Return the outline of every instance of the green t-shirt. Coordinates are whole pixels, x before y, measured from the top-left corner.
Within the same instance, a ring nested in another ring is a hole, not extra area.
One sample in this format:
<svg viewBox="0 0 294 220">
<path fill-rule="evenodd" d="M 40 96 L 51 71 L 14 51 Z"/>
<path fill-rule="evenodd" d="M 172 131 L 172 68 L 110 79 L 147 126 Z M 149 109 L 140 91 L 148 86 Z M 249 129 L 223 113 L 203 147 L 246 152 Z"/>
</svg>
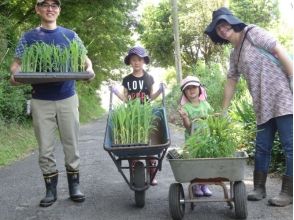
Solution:
<svg viewBox="0 0 294 220">
<path fill-rule="evenodd" d="M 191 102 L 187 102 L 183 107 L 183 109 L 187 112 L 189 120 L 192 121 L 198 118 L 204 118 L 206 117 L 214 111 L 213 109 L 207 101 L 200 101 L 199 105 L 197 106 L 193 105 Z M 186 129 L 185 132 L 185 141 L 190 135 L 190 129 Z M 197 127 L 197 121 L 196 123 L 195 121 L 196 125 L 195 127 Z M 193 125 L 192 127 L 194 127 Z"/>
</svg>

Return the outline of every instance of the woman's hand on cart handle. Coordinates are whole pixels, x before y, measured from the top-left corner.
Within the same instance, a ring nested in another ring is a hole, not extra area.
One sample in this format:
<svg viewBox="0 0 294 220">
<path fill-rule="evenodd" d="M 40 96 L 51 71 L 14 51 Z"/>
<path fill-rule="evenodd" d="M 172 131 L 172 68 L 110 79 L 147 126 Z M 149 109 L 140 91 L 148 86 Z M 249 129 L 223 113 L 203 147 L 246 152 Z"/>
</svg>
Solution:
<svg viewBox="0 0 294 220">
<path fill-rule="evenodd" d="M 166 85 L 164 82 L 160 82 L 159 87 L 159 91 L 162 92 L 164 91 L 167 86 Z"/>
</svg>

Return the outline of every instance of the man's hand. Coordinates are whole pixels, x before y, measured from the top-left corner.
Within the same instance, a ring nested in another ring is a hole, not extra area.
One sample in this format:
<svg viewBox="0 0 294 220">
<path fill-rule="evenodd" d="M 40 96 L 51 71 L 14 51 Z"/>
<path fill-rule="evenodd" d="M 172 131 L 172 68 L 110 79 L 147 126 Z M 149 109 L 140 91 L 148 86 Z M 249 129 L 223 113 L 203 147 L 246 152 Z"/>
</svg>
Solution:
<svg viewBox="0 0 294 220">
<path fill-rule="evenodd" d="M 16 85 L 21 85 L 21 83 L 16 81 L 14 77 L 14 74 L 12 74 L 11 73 L 10 80 L 11 85 L 18 86 Z"/>
<path fill-rule="evenodd" d="M 93 75 L 92 77 L 86 80 L 87 81 L 92 81 L 95 77 L 95 73 L 93 69 L 91 68 L 93 67 L 88 67 L 86 70 L 87 73 Z"/>
<path fill-rule="evenodd" d="M 17 86 L 15 85 L 21 85 L 22 83 L 16 81 L 14 77 L 14 74 L 18 73 L 21 69 L 21 64 L 20 60 L 16 59 L 15 59 L 11 65 L 10 68 L 11 75 L 10 77 L 10 81 L 11 85 Z"/>
</svg>

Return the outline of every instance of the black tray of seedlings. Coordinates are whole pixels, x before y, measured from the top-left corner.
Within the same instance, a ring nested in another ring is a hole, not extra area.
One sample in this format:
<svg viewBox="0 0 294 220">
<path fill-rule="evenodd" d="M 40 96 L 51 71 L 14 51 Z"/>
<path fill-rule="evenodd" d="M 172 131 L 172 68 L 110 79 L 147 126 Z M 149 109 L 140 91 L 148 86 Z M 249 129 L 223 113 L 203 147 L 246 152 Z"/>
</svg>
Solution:
<svg viewBox="0 0 294 220">
<path fill-rule="evenodd" d="M 35 73 L 29 72 L 19 72 L 14 75 L 15 82 L 16 81 L 21 83 L 34 84 L 55 82 L 57 82 L 69 80 L 87 80 L 93 77 L 94 75 L 93 73 L 85 72 L 33 72 Z"/>
</svg>

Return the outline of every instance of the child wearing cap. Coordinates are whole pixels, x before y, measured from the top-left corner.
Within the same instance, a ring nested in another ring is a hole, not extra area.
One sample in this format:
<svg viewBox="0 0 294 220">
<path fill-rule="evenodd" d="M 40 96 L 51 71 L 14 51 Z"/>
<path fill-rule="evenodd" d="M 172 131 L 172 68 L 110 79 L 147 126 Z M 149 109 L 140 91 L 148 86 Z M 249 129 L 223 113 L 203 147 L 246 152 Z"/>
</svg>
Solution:
<svg viewBox="0 0 294 220">
<path fill-rule="evenodd" d="M 144 102 L 144 100 L 149 101 L 156 99 L 160 95 L 162 91 L 162 84 L 156 93 L 153 93 L 153 88 L 154 80 L 152 76 L 147 73 L 144 69 L 144 64 L 149 64 L 150 60 L 148 55 L 146 51 L 143 47 L 137 46 L 130 49 L 127 56 L 125 57 L 124 61 L 126 65 L 130 65 L 132 68 L 132 73 L 123 78 L 122 84 L 124 88 L 123 95 L 114 87 L 112 87 L 112 91 L 123 101 L 131 100 L 139 97 L 141 101 Z"/>
<path fill-rule="evenodd" d="M 182 96 L 181 97 L 180 104 L 179 113 L 182 119 L 185 130 L 185 141 L 189 138 L 195 127 L 195 120 L 206 117 L 213 112 L 213 110 L 209 103 L 206 100 L 206 95 L 205 90 L 202 86 L 199 80 L 196 76 L 188 76 L 182 80 L 181 85 Z M 198 197 L 203 196 L 211 196 L 212 194 L 207 185 L 202 184 L 198 184 L 193 186 L 192 190 L 194 195 Z"/>
<path fill-rule="evenodd" d="M 161 83 L 159 89 L 154 93 L 153 87 L 154 81 L 153 77 L 147 73 L 144 69 L 144 64 L 149 64 L 150 60 L 148 54 L 144 48 L 139 46 L 135 46 L 129 50 L 128 54 L 125 58 L 124 61 L 126 65 L 130 65 L 132 68 L 132 73 L 123 78 L 122 84 L 124 88 L 123 95 L 118 91 L 116 87 L 112 86 L 112 92 L 118 96 L 122 101 L 126 101 L 131 100 L 138 98 L 140 99 L 142 103 L 156 99 L 161 93 L 163 89 L 163 84 Z M 152 167 L 156 167 L 156 160 L 150 160 L 149 162 Z M 153 176 L 156 169 L 151 167 L 150 172 L 150 176 Z M 154 177 L 151 185 L 157 185 L 157 181 Z M 135 163 L 135 161 L 132 162 Z"/>
</svg>

